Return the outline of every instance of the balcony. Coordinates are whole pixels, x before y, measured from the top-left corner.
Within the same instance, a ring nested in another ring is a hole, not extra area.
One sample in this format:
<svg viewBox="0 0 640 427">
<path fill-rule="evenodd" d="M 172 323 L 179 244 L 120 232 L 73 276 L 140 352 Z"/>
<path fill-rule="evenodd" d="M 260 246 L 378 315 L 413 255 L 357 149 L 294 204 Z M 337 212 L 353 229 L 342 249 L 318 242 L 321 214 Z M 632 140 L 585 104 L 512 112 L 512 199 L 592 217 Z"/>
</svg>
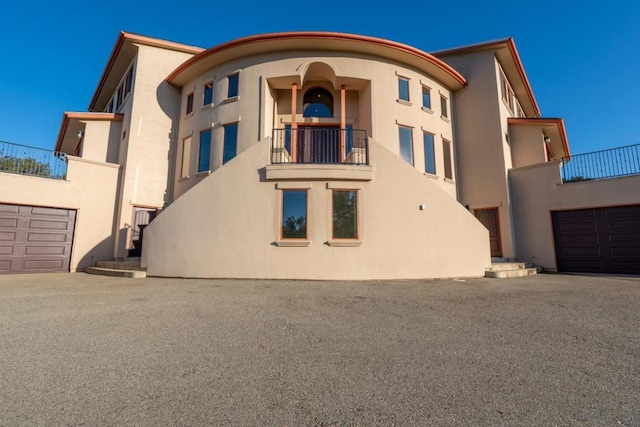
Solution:
<svg viewBox="0 0 640 427">
<path fill-rule="evenodd" d="M 365 130 L 324 126 L 301 126 L 297 128 L 274 129 L 271 148 L 271 163 L 267 168 L 267 180 L 288 179 L 309 179 L 350 180 L 367 181 L 372 179 L 372 169 L 369 162 L 369 155 L 368 142 Z"/>
<path fill-rule="evenodd" d="M 32 176 L 37 177 L 62 180 L 66 179 L 67 169 L 67 163 L 66 154 L 64 153 L 0 141 L 0 172 Z"/>
<path fill-rule="evenodd" d="M 562 183 L 568 183 L 602 179 L 626 176 L 640 174 L 640 144 L 605 150 L 566 157 L 562 159 Z"/>
</svg>

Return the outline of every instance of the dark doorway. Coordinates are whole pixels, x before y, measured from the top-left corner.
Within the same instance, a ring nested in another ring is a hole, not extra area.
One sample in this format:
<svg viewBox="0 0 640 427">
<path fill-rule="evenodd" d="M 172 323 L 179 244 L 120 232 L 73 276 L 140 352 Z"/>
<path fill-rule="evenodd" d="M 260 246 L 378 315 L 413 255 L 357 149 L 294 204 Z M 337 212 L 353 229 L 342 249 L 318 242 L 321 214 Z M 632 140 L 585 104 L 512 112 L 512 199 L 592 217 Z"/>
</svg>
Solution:
<svg viewBox="0 0 640 427">
<path fill-rule="evenodd" d="M 475 216 L 489 231 L 491 254 L 492 257 L 502 257 L 500 235 L 499 216 L 497 208 L 487 209 L 475 210 Z"/>
</svg>

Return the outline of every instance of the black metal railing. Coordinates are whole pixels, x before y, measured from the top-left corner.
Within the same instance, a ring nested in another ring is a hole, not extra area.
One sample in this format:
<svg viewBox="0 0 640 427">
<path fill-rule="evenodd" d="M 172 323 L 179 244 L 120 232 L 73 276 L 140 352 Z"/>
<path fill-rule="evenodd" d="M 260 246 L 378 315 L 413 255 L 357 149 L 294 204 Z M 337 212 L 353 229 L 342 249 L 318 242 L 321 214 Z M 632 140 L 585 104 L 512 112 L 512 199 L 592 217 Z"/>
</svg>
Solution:
<svg viewBox="0 0 640 427">
<path fill-rule="evenodd" d="M 334 127 L 316 126 L 318 127 L 300 127 L 296 129 L 274 129 L 271 150 L 271 164 L 296 163 L 323 164 L 346 164 L 369 165 L 369 156 L 368 143 L 365 130 L 355 129 L 342 129 Z"/>
<path fill-rule="evenodd" d="M 0 172 L 34 176 L 53 179 L 66 179 L 67 169 L 67 163 L 66 154 L 49 150 L 0 141 Z"/>
<path fill-rule="evenodd" d="M 628 146 L 588 153 L 570 156 L 562 159 L 562 179 L 563 183 L 567 183 L 601 179 L 631 175 L 640 174 L 640 144 Z"/>
</svg>

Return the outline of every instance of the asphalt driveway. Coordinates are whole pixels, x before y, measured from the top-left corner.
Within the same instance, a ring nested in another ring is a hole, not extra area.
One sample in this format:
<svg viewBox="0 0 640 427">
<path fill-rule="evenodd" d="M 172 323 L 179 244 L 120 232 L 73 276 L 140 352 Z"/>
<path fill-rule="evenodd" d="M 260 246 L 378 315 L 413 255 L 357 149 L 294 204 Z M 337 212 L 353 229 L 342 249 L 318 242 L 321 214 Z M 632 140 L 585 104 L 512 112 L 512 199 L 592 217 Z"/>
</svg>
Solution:
<svg viewBox="0 0 640 427">
<path fill-rule="evenodd" d="M 483 425 L 640 425 L 640 278 L 541 275 L 522 279 L 500 280 L 367 282 L 320 282 L 153 279 L 136 280 L 75 274 L 0 276 L 0 425 Z"/>
</svg>

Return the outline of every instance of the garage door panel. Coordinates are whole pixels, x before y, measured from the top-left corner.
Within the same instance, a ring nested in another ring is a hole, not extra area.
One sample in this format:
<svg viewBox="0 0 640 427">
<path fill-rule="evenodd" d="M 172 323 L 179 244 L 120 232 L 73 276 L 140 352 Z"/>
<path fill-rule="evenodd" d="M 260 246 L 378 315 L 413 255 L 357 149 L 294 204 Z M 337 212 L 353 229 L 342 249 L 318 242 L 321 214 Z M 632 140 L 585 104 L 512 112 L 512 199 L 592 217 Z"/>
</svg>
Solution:
<svg viewBox="0 0 640 427">
<path fill-rule="evenodd" d="M 17 228 L 18 222 L 19 221 L 15 218 L 0 218 L 0 227 L 5 228 Z"/>
<path fill-rule="evenodd" d="M 0 204 L 0 212 L 11 213 L 13 213 L 18 214 L 20 206 L 18 205 L 12 205 Z"/>
<path fill-rule="evenodd" d="M 31 220 L 29 223 L 29 229 L 53 230 L 60 230 L 67 231 L 69 226 L 69 221 L 53 221 L 43 220 L 37 219 L 39 220 Z"/>
<path fill-rule="evenodd" d="M 27 234 L 27 242 L 52 242 L 63 243 L 67 241 L 68 237 L 67 235 L 63 234 L 43 233 L 31 232 Z"/>
<path fill-rule="evenodd" d="M 600 256 L 600 251 L 598 247 L 584 248 L 586 247 L 577 247 L 573 248 L 569 247 L 564 247 L 562 252 L 565 257 L 578 256 L 592 256 L 596 258 Z"/>
<path fill-rule="evenodd" d="M 30 212 L 34 215 L 56 216 L 69 217 L 70 215 L 70 211 L 65 209 L 52 208 L 40 207 L 32 207 Z"/>
<path fill-rule="evenodd" d="M 552 212 L 552 218 L 556 250 L 557 266 L 559 271 L 640 274 L 640 205 L 618 207 L 609 207 L 557 212 Z"/>
<path fill-rule="evenodd" d="M 610 234 L 609 241 L 615 243 L 620 243 L 627 242 L 636 244 L 640 244 L 640 233 L 618 233 L 614 234 Z"/>
<path fill-rule="evenodd" d="M 70 252 L 70 246 L 29 246 L 25 248 L 25 255 L 64 255 Z"/>
<path fill-rule="evenodd" d="M 0 265 L 0 273 L 69 271 L 76 212 L 71 210 L 43 207 L 8 205 L 0 204 Z"/>
<path fill-rule="evenodd" d="M 25 259 L 23 262 L 23 268 L 25 271 L 44 270 L 61 270 L 64 265 L 64 260 L 60 259 L 45 260 L 43 259 L 35 260 Z"/>
</svg>

